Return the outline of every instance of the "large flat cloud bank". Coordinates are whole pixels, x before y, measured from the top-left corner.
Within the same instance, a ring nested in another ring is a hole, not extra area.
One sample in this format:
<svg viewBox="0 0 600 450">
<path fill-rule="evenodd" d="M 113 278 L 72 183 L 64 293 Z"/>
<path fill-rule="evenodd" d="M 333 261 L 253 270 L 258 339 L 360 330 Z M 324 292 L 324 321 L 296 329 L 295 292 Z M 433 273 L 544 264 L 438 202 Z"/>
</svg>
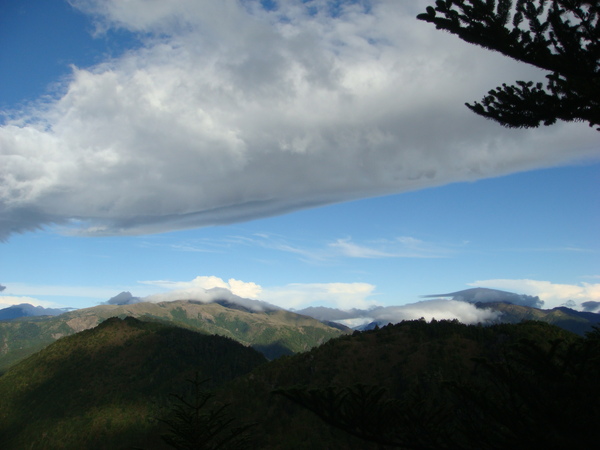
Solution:
<svg viewBox="0 0 600 450">
<path fill-rule="evenodd" d="M 307 207 L 496 176 L 598 156 L 598 133 L 582 124 L 563 124 L 536 130 L 508 130 L 472 114 L 462 104 L 478 99 L 496 85 L 518 79 L 542 79 L 542 72 L 465 43 L 415 19 L 429 2 L 373 1 L 367 7 L 361 2 L 279 2 L 274 10 L 264 9 L 259 1 L 170 1 L 70 0 L 73 5 L 93 17 L 99 30 L 119 27 L 138 34 L 142 45 L 115 59 L 87 68 L 75 68 L 58 96 L 35 107 L 8 115 L 0 129 L 0 238 L 51 224 L 62 224 L 69 232 L 93 235 L 147 233 L 227 223 L 280 214 Z"/>
</svg>

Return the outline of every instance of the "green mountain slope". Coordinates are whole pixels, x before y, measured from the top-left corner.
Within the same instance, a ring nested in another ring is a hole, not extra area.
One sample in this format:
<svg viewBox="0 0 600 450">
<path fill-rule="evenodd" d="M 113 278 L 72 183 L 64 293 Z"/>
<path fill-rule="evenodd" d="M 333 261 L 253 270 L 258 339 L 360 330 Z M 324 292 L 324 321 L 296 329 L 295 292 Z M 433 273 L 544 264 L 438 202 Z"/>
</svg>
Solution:
<svg viewBox="0 0 600 450">
<path fill-rule="evenodd" d="M 197 331 L 229 337 L 257 349 L 270 359 L 283 355 L 305 351 L 345 332 L 339 329 L 328 326 L 314 319 L 278 309 L 266 310 L 257 312 L 232 304 L 215 302 L 207 304 L 191 301 L 177 301 L 160 303 L 138 303 L 130 305 L 104 305 L 73 311 L 54 317 L 26 318 L 0 322 L 0 373 L 17 361 L 37 351 L 59 338 L 94 327 L 110 317 L 124 317 L 129 316 L 147 320 L 166 322 Z"/>
<path fill-rule="evenodd" d="M 30 448 L 101 449 L 118 449 L 142 441 L 148 431 L 157 426 L 148 419 L 158 414 L 169 393 L 178 391 L 197 371 L 202 378 L 211 378 L 213 387 L 247 372 L 266 361 L 263 355 L 228 338 L 207 335 L 163 324 L 143 322 L 133 318 L 120 319 L 112 317 L 97 327 L 59 340 L 14 366 L 0 378 L 0 448 L 5 450 Z"/>
</svg>

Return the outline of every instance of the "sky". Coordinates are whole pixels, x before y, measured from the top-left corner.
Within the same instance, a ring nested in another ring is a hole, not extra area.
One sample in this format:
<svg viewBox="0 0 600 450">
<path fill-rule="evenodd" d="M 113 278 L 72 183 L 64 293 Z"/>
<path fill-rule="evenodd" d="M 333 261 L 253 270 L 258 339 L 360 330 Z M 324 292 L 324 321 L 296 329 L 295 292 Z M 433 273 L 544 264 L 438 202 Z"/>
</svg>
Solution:
<svg viewBox="0 0 600 450">
<path fill-rule="evenodd" d="M 484 286 L 541 298 L 546 308 L 600 301 L 600 188 L 600 133 L 582 123 L 564 123 L 532 130 L 507 129 L 471 113 L 463 103 L 478 100 L 491 88 L 520 79 L 544 80 L 542 71 L 466 43 L 414 18 L 432 2 L 385 0 L 326 1 L 188 0 L 7 0 L 0 5 L 0 307 L 22 303 L 53 307 L 93 307 L 126 290 L 137 297 L 168 295 L 201 296 L 210 288 L 228 289 L 235 295 L 295 309 L 317 305 L 347 309 L 422 304 L 422 296 Z"/>
</svg>

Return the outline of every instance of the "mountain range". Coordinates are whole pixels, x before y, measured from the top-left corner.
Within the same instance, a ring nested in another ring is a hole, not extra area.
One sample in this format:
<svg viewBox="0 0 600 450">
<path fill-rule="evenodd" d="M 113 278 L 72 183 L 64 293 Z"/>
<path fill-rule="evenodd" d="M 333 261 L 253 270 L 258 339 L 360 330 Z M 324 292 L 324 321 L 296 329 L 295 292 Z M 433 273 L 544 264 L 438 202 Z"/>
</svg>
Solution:
<svg viewBox="0 0 600 450">
<path fill-rule="evenodd" d="M 310 349 L 335 336 L 351 332 L 350 328 L 366 330 L 409 319 L 400 311 L 403 307 L 376 307 L 366 310 L 357 309 L 345 310 L 323 307 L 311 307 L 296 311 L 288 311 L 264 302 L 240 298 L 229 293 L 222 299 L 209 303 L 194 301 L 180 301 L 156 303 L 145 302 L 127 292 L 122 292 L 103 305 L 77 310 L 51 309 L 22 304 L 0 310 L 0 373 L 11 365 L 62 337 L 93 327 L 110 317 L 137 317 L 143 320 L 162 321 L 201 332 L 229 337 L 260 351 L 269 359 Z M 468 304 L 472 308 L 483 312 L 483 318 L 478 321 L 485 324 L 504 323 L 518 323 L 524 320 L 538 320 L 553 324 L 582 336 L 600 323 L 600 314 L 577 311 L 563 306 L 547 310 L 531 306 L 540 304 L 541 300 L 537 297 L 484 288 L 474 288 L 445 294 L 428 295 L 424 297 L 439 305 Z"/>
<path fill-rule="evenodd" d="M 136 448 L 160 450 L 170 448 L 160 438 L 168 431 L 163 418 L 179 416 L 179 436 L 186 437 L 184 424 L 199 410 L 203 417 L 213 417 L 225 408 L 231 413 L 223 426 L 242 427 L 250 423 L 254 441 L 251 449 L 314 449 L 337 448 L 371 450 L 386 448 L 380 441 L 403 442 L 402 448 L 464 449 L 471 448 L 583 448 L 582 443 L 594 437 L 600 410 L 597 404 L 599 361 L 579 358 L 598 346 L 599 338 L 584 338 L 544 322 L 467 326 L 456 321 L 408 321 L 374 330 L 342 335 L 308 351 L 269 361 L 262 354 L 229 338 L 207 335 L 177 326 L 127 317 L 107 319 L 96 327 L 62 338 L 17 364 L 0 377 L 0 449 L 19 450 L 24 448 L 103 449 Z M 195 409 L 196 400 L 187 380 L 211 378 L 207 388 L 213 392 L 211 401 Z M 172 399 L 184 399 L 191 408 L 184 408 Z M 509 393 L 512 402 L 497 402 Z M 204 422 L 194 422 L 198 433 Z"/>
<path fill-rule="evenodd" d="M 517 323 L 527 320 L 536 320 L 553 324 L 582 336 L 600 324 L 600 314 L 591 312 L 582 312 L 563 306 L 550 309 L 542 309 L 543 302 L 536 296 L 531 296 L 487 288 L 474 288 L 445 294 L 426 295 L 422 297 L 428 299 L 434 299 L 441 302 L 448 300 L 470 304 L 480 310 L 492 312 L 481 323 L 489 324 L 504 323 Z M 399 312 L 402 308 L 397 306 L 385 307 L 380 306 L 364 310 L 354 309 L 350 310 L 322 307 L 312 307 L 294 311 L 300 314 L 310 316 L 321 321 L 342 323 L 359 330 L 366 330 L 384 326 L 390 323 L 397 323 L 402 316 Z"/>
<path fill-rule="evenodd" d="M 47 308 L 40 306 L 36 306 L 25 303 L 13 305 L 6 308 L 0 309 L 0 321 L 5 320 L 9 320 L 22 317 L 39 316 L 53 316 L 62 314 L 72 309 L 73 308 Z"/>
<path fill-rule="evenodd" d="M 231 338 L 247 346 L 253 347 L 270 359 L 307 350 L 328 340 L 351 330 L 340 325 L 330 326 L 310 317 L 301 315 L 275 307 L 267 308 L 263 302 L 250 303 L 246 302 L 245 306 L 225 300 L 208 303 L 181 300 L 171 302 L 155 303 L 143 302 L 121 305 L 101 305 L 94 307 L 70 311 L 56 316 L 23 317 L 11 320 L 0 321 L 0 372 L 22 359 L 41 349 L 60 338 L 92 328 L 112 317 L 124 318 L 130 316 L 146 321 L 167 323 L 208 334 L 214 334 Z"/>
<path fill-rule="evenodd" d="M 344 311 L 321 307 L 292 312 L 260 302 L 230 298 L 207 303 L 185 300 L 158 303 L 142 302 L 125 292 L 111 303 L 52 316 L 28 316 L 0 321 L 0 449 L 13 450 L 25 448 L 103 449 L 136 448 L 163 450 L 169 447 L 160 438 L 173 429 L 166 426 L 190 417 L 217 418 L 223 429 L 251 430 L 254 449 L 355 448 L 374 450 L 390 444 L 408 448 L 532 448 L 533 442 L 575 447 L 588 438 L 600 416 L 598 376 L 600 331 L 593 329 L 600 316 L 563 307 L 546 310 L 501 300 L 508 297 L 527 304 L 529 298 L 477 289 L 442 295 L 470 308 L 494 311 L 487 323 L 468 325 L 455 320 L 409 320 L 393 325 L 380 321 L 370 330 L 351 330 L 334 321 L 387 316 L 388 308 Z M 211 393 L 204 398 L 192 389 L 195 378 Z M 511 402 L 494 403 L 507 396 Z"/>
</svg>

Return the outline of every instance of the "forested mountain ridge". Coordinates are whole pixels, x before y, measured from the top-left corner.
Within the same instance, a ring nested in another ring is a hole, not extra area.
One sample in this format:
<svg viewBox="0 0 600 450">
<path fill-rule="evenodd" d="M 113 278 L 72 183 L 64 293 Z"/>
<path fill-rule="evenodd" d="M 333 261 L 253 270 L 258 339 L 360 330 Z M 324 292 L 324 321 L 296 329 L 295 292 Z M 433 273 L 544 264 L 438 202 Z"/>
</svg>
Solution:
<svg viewBox="0 0 600 450">
<path fill-rule="evenodd" d="M 104 305 L 72 311 L 53 317 L 29 317 L 0 322 L 0 373 L 15 362 L 39 350 L 59 338 L 94 327 L 110 317 L 135 317 L 148 321 L 160 321 L 209 334 L 215 334 L 232 338 L 246 345 L 254 347 L 270 358 L 307 350 L 347 331 L 326 325 L 315 319 L 280 309 L 253 311 L 245 307 L 225 302 L 205 303 L 181 300 L 172 302 L 156 303 L 141 302 L 129 305 Z"/>
<path fill-rule="evenodd" d="M 330 400 L 318 405 L 317 410 L 334 412 L 340 409 L 340 397 L 332 394 L 342 392 L 341 397 L 350 398 L 344 390 L 364 386 L 367 392 L 372 388 L 385 392 L 384 398 L 409 406 L 412 423 L 416 428 L 408 433 L 433 433 L 439 406 L 448 407 L 444 386 L 449 382 L 472 383 L 489 379 L 478 360 L 503 361 L 507 351 L 523 339 L 539 344 L 546 350 L 557 340 L 569 344 L 579 342 L 581 338 L 557 327 L 541 322 L 484 326 L 461 324 L 455 321 L 434 321 L 430 323 L 418 319 L 368 331 L 360 332 L 334 339 L 308 352 L 273 361 L 232 382 L 222 392 L 223 398 L 236 403 L 242 416 L 259 423 L 260 431 L 265 438 L 263 449 L 357 448 L 364 449 L 391 448 L 369 443 L 329 426 L 306 409 L 298 407 L 289 400 L 273 392 L 300 389 L 310 397 L 312 391 L 316 391 L 321 399 Z M 361 400 L 354 406 L 361 418 L 357 422 L 365 424 L 369 415 L 376 411 Z M 388 422 L 392 429 L 402 429 L 401 425 L 380 417 L 375 419 L 375 428 Z M 442 448 L 439 442 L 434 445 L 414 448 Z M 438 416 L 448 416 L 441 409 Z M 440 429 L 453 426 L 440 424 Z"/>
<path fill-rule="evenodd" d="M 207 335 L 178 327 L 142 321 L 129 317 L 124 319 L 110 318 L 94 328 L 60 339 L 34 355 L 17 364 L 0 378 L 0 448 L 19 450 L 25 448 L 111 449 L 138 442 L 156 425 L 151 419 L 159 415 L 169 393 L 180 391 L 186 380 L 196 373 L 209 380 L 213 387 L 247 372 L 266 361 L 262 354 L 229 338 Z"/>
<path fill-rule="evenodd" d="M 64 338 L 18 364 L 0 378 L 0 447 L 9 450 L 25 448 L 107 448 L 132 447 L 157 450 L 168 448 L 160 438 L 165 429 L 155 419 L 169 392 L 179 392 L 184 379 L 195 370 L 215 380 L 216 404 L 230 404 L 237 421 L 257 424 L 252 430 L 257 437 L 253 449 L 281 449 L 474 448 L 464 424 L 496 431 L 498 443 L 514 442 L 502 433 L 513 428 L 532 437 L 523 440 L 529 446 L 531 438 L 564 443 L 564 430 L 570 426 L 585 438 L 589 423 L 599 419 L 599 407 L 595 404 L 600 353 L 597 343 L 543 322 L 490 325 L 465 325 L 455 321 L 411 321 L 335 338 L 309 351 L 266 362 L 260 354 L 227 338 L 209 336 L 155 322 L 113 318 L 92 329 Z M 410 445 L 390 446 L 363 440 L 360 433 L 384 437 L 387 443 L 410 437 Z M 502 416 L 518 423 L 507 427 L 480 405 L 502 409 Z M 327 424 L 310 410 L 316 405 L 315 411 L 343 424 L 347 432 Z M 494 403 L 508 392 L 518 400 L 515 411 L 511 402 Z M 510 384 L 504 386 L 503 368 L 511 368 Z M 477 448 L 496 448 L 484 439 Z M 478 397 L 492 391 L 492 397 Z"/>
</svg>

